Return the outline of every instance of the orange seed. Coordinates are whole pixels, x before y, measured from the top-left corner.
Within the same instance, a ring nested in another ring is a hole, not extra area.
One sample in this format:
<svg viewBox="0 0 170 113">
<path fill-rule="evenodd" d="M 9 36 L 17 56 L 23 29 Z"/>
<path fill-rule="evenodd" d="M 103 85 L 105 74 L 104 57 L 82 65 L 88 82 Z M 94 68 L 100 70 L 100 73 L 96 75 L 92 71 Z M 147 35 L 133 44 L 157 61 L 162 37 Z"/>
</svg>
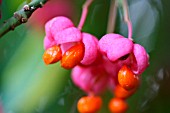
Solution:
<svg viewBox="0 0 170 113">
<path fill-rule="evenodd" d="M 127 111 L 128 107 L 128 105 L 125 100 L 118 98 L 114 98 L 110 100 L 112 101 L 109 102 L 109 108 L 112 113 L 123 113 Z"/>
<path fill-rule="evenodd" d="M 83 58 L 84 56 L 85 47 L 84 49 L 84 44 L 83 43 L 79 43 L 73 46 L 65 52 L 62 58 L 61 62 L 61 66 L 65 68 L 66 69 L 70 69 L 77 65 L 77 63 L 78 65 Z"/>
<path fill-rule="evenodd" d="M 114 92 L 115 96 L 116 97 L 120 98 L 125 99 L 129 97 L 133 94 L 135 93 L 136 89 L 132 90 L 127 90 L 122 87 L 119 85 L 118 84 L 115 88 Z"/>
<path fill-rule="evenodd" d="M 85 96 L 81 98 L 80 98 L 77 104 L 78 111 L 81 113 L 95 113 L 100 109 L 102 104 L 102 100 L 101 97 L 97 96 Z"/>
<path fill-rule="evenodd" d="M 55 46 L 57 45 L 53 46 L 49 48 L 44 52 L 43 59 L 46 65 L 47 64 L 48 66 L 48 64 L 52 64 L 58 62 L 62 57 L 62 52 L 60 46 Z"/>
<path fill-rule="evenodd" d="M 124 89 L 129 90 L 134 89 L 138 86 L 140 81 L 139 82 L 139 78 L 138 75 L 133 74 L 133 73 L 130 68 L 129 68 L 125 65 L 123 66 L 122 67 L 119 71 L 118 74 L 118 81 L 121 87 L 122 86 Z"/>
</svg>

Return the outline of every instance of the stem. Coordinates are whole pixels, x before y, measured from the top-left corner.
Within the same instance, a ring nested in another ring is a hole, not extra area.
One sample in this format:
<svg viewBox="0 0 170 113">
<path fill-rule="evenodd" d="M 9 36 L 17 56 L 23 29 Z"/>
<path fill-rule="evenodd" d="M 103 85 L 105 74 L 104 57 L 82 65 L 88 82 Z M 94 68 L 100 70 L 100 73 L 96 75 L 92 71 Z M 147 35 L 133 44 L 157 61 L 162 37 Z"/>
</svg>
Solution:
<svg viewBox="0 0 170 113">
<path fill-rule="evenodd" d="M 113 33 L 115 28 L 115 24 L 117 12 L 117 4 L 116 0 L 111 0 L 111 6 L 110 4 L 109 14 L 107 28 L 107 33 Z"/>
<path fill-rule="evenodd" d="M 80 30 L 81 30 L 83 26 L 87 16 L 88 10 L 88 8 L 93 1 L 94 0 L 86 0 L 86 1 L 83 6 L 82 9 L 83 7 L 81 18 L 77 28 Z"/>
<path fill-rule="evenodd" d="M 11 30 L 12 30 L 16 29 L 14 28 L 22 24 L 27 22 L 29 18 L 35 10 L 42 7 L 48 0 L 33 0 L 33 1 L 29 3 L 30 4 L 24 6 L 21 10 L 15 12 L 13 16 L 7 20 L 1 25 L 0 26 L 0 37 L 1 39 L 3 35 L 4 35 Z"/>
<path fill-rule="evenodd" d="M 129 14 L 127 2 L 126 0 L 123 0 L 123 6 L 124 16 L 124 20 L 127 24 L 128 28 L 128 39 L 133 40 L 132 37 L 132 25 L 131 21 L 129 17 Z"/>
</svg>

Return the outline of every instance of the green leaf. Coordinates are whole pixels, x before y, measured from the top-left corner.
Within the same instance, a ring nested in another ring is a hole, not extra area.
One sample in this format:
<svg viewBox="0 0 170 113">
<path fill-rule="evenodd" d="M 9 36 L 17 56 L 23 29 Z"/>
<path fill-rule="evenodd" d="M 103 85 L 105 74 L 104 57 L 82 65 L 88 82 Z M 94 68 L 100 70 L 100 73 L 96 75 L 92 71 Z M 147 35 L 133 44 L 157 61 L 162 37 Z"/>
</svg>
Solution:
<svg viewBox="0 0 170 113">
<path fill-rule="evenodd" d="M 41 109 L 42 103 L 45 104 L 43 109 L 47 108 L 49 104 L 53 102 L 57 95 L 63 87 L 65 83 L 69 76 L 67 76 L 68 72 L 68 71 L 63 70 L 59 65 L 59 63 L 55 64 L 56 65 L 47 66 L 43 63 L 42 56 L 44 51 L 43 48 L 43 39 L 41 33 L 38 34 L 33 31 L 28 31 L 26 37 L 21 37 L 24 39 L 23 40 L 19 46 L 15 51 L 12 56 L 8 59 L 10 61 L 6 62 L 6 66 L 3 69 L 1 74 L 2 78 L 2 100 L 4 104 L 5 112 L 14 111 L 12 112 L 23 113 L 28 113 L 35 112 L 35 108 L 39 110 Z"/>
</svg>

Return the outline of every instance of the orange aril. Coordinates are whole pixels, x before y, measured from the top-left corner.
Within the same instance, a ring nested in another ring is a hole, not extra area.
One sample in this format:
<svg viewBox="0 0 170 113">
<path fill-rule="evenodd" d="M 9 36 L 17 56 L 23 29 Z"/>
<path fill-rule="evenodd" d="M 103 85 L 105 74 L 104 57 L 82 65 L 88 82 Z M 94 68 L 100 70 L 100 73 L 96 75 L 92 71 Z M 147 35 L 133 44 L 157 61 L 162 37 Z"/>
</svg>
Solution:
<svg viewBox="0 0 170 113">
<path fill-rule="evenodd" d="M 61 61 L 62 56 L 62 52 L 60 46 L 54 45 L 56 46 L 53 46 L 49 48 L 44 52 L 43 59 L 46 65 L 47 64 L 48 66 L 48 64 L 52 64 L 58 62 L 60 59 Z"/>
<path fill-rule="evenodd" d="M 123 66 L 122 67 L 119 71 L 118 74 L 118 81 L 121 87 L 122 86 L 124 89 L 129 90 L 134 89 L 138 86 L 140 81 L 139 82 L 139 78 L 138 75 L 136 75 L 132 72 L 130 68 L 129 68 L 125 65 Z"/>
<path fill-rule="evenodd" d="M 85 52 L 84 44 L 82 43 L 77 43 L 77 44 L 73 46 L 65 52 L 61 60 L 61 66 L 65 68 L 66 69 L 70 69 L 74 67 L 75 66 L 80 63 L 80 62 L 83 58 L 84 56 L 84 50 Z"/>
<path fill-rule="evenodd" d="M 128 107 L 128 105 L 125 100 L 118 98 L 114 98 L 110 100 L 112 101 L 109 102 L 109 108 L 112 113 L 125 113 L 127 111 Z"/>
<path fill-rule="evenodd" d="M 131 90 L 127 90 L 122 87 L 119 85 L 117 85 L 114 90 L 114 94 L 116 98 L 117 97 L 120 98 L 125 99 L 129 97 L 133 94 L 135 93 L 136 89 Z"/>
<path fill-rule="evenodd" d="M 97 113 L 95 112 L 99 111 L 99 109 L 100 109 L 102 104 L 102 100 L 101 97 L 97 96 L 85 96 L 81 98 L 80 98 L 77 104 L 78 111 L 81 113 Z"/>
</svg>

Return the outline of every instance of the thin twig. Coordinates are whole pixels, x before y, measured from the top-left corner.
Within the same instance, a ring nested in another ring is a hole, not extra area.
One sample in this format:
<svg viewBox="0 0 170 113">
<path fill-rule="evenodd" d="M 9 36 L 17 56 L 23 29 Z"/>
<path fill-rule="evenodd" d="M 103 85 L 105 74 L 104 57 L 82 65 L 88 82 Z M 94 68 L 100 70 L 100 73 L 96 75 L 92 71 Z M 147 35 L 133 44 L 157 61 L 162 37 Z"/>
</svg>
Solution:
<svg viewBox="0 0 170 113">
<path fill-rule="evenodd" d="M 107 27 L 107 33 L 113 33 L 115 28 L 115 24 L 117 12 L 117 4 L 116 0 L 111 0 L 111 2 L 109 12 L 108 22 Z"/>
<path fill-rule="evenodd" d="M 86 1 L 83 6 L 81 18 L 79 24 L 77 28 L 80 30 L 81 30 L 83 26 L 86 19 L 86 17 L 88 12 L 88 8 L 93 1 L 94 0 L 86 0 Z"/>
<path fill-rule="evenodd" d="M 7 20 L 1 25 L 0 26 L 0 37 L 1 39 L 3 35 L 4 35 L 11 30 L 13 30 L 18 26 L 22 24 L 27 22 L 29 18 L 35 10 L 42 7 L 48 0 L 33 0 L 33 1 L 29 3 L 30 4 L 24 6 L 21 10 L 15 12 L 13 16 Z"/>
<path fill-rule="evenodd" d="M 128 28 L 128 39 L 133 40 L 132 37 L 132 25 L 131 21 L 129 17 L 129 12 L 127 2 L 126 0 L 123 0 L 123 8 L 124 16 L 124 20 L 127 24 Z"/>
</svg>

